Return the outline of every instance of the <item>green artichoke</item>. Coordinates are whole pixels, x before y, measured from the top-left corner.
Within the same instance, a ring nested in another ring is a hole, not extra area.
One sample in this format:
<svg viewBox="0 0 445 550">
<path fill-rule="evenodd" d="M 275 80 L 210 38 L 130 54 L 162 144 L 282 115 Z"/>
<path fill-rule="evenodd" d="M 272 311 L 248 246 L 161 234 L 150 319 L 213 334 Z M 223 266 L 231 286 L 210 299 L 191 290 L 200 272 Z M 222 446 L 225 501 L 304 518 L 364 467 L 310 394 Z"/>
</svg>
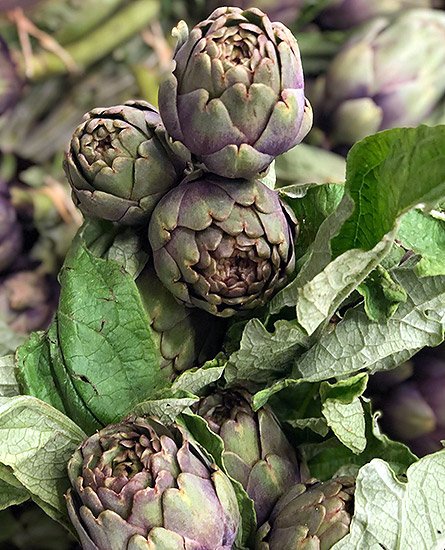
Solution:
<svg viewBox="0 0 445 550">
<path fill-rule="evenodd" d="M 160 279 L 173 295 L 188 306 L 201 308 L 215 315 L 227 317 L 243 310 L 255 308 L 264 304 L 278 288 L 285 284 L 288 275 L 294 268 L 293 230 L 295 226 L 280 202 L 277 194 L 259 181 L 228 180 L 212 175 L 206 175 L 192 182 L 186 180 L 167 194 L 155 208 L 149 225 L 149 237 L 152 248 L 155 268 Z"/>
<path fill-rule="evenodd" d="M 268 517 L 274 505 L 288 487 L 300 481 L 299 465 L 295 451 L 288 441 L 271 409 L 266 406 L 254 412 L 251 406 L 251 396 L 245 391 L 218 391 L 200 401 L 194 408 L 195 412 L 206 419 L 211 429 L 221 437 L 224 443 L 224 463 L 229 475 L 241 483 L 254 502 L 258 524 L 261 525 Z"/>
<path fill-rule="evenodd" d="M 67 495 L 68 512 L 85 550 L 185 550 L 231 550 L 239 525 L 239 510 L 234 490 L 228 477 L 207 459 L 183 429 L 175 425 L 168 429 L 153 418 L 129 418 L 118 424 L 111 425 L 93 435 L 79 446 L 68 465 L 68 473 L 72 486 Z"/>
<path fill-rule="evenodd" d="M 196 309 L 190 309 L 177 302 L 159 280 L 152 266 L 148 266 L 139 276 L 136 281 L 144 307 L 149 317 L 153 339 L 159 350 L 159 365 L 169 376 L 171 380 L 186 370 L 201 364 L 218 353 L 224 331 L 223 324 L 206 312 Z"/>
<path fill-rule="evenodd" d="M 353 511 L 353 496 L 356 484 L 352 478 L 340 477 L 324 482 L 312 480 L 305 484 L 296 484 L 283 495 L 274 508 L 269 520 L 258 529 L 256 550 L 329 550 L 349 532 L 351 518 Z"/>
<path fill-rule="evenodd" d="M 232 0 L 229 5 L 246 10 L 253 7 L 257 8 L 266 13 L 269 18 L 275 21 L 279 21 L 285 24 L 290 24 L 294 23 L 305 0 Z M 211 2 L 211 6 L 220 7 L 226 5 L 221 1 Z"/>
<path fill-rule="evenodd" d="M 185 165 L 174 157 L 166 145 L 161 120 L 156 110 L 147 102 L 129 102 L 125 104 L 105 109 L 100 108 L 92 110 L 86 115 L 85 120 L 76 130 L 71 141 L 70 149 L 65 159 L 64 168 L 73 191 L 73 200 L 85 215 L 89 215 L 128 225 L 138 225 L 146 222 L 159 199 L 178 182 Z"/>
<path fill-rule="evenodd" d="M 208 171 L 230 178 L 249 178 L 266 169 L 276 157 L 302 141 L 312 125 L 312 111 L 304 96 L 303 72 L 297 42 L 289 30 L 280 23 L 272 23 L 264 13 L 257 9 L 224 8 L 216 9 L 205 21 L 198 24 L 189 34 L 185 24 L 178 26 L 179 41 L 174 55 L 175 67 L 173 74 L 161 85 L 159 92 L 159 106 L 162 119 L 176 150 L 187 156 L 189 150 Z"/>
<path fill-rule="evenodd" d="M 326 132 L 331 146 L 348 147 L 357 141 L 380 130 L 403 126 L 416 126 L 425 121 L 438 105 L 445 93 L 445 13 L 438 10 L 410 10 L 394 21 L 388 18 L 378 18 L 352 36 L 334 59 L 326 75 L 318 81 L 313 101 L 316 106 L 317 124 Z"/>
</svg>

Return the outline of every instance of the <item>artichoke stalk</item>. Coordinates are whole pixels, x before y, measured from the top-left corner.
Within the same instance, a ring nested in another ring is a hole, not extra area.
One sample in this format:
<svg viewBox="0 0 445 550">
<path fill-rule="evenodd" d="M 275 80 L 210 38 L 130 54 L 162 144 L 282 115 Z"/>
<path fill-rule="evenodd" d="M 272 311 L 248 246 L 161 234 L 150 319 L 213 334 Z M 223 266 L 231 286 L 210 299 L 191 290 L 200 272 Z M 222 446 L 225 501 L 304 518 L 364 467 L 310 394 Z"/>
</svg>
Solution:
<svg viewBox="0 0 445 550">
<path fill-rule="evenodd" d="M 254 503 L 258 524 L 261 525 L 268 517 L 275 503 L 288 487 L 300 481 L 300 467 L 295 451 L 288 441 L 271 409 L 266 406 L 254 412 L 251 406 L 251 397 L 246 391 L 218 391 L 201 400 L 193 409 L 208 422 L 210 428 L 221 437 L 224 443 L 223 459 L 228 474 L 241 483 Z"/>
<path fill-rule="evenodd" d="M 99 431 L 81 444 L 68 464 L 68 472 L 72 487 L 66 495 L 69 514 L 85 550 L 202 550 L 231 550 L 239 524 L 239 510 L 234 490 L 230 481 L 220 469 L 211 463 L 183 429 L 176 425 L 168 428 L 151 418 L 129 418 Z"/>
<path fill-rule="evenodd" d="M 15 209 L 11 202 L 7 183 L 0 179 L 0 272 L 5 271 L 16 259 L 22 247 L 22 230 L 17 218 L 17 214 Z"/>
<path fill-rule="evenodd" d="M 351 518 L 353 511 L 353 496 L 356 484 L 352 478 L 344 477 L 338 477 L 322 483 L 312 479 L 305 484 L 296 484 L 283 495 L 274 508 L 269 520 L 258 529 L 256 550 L 329 550 L 349 532 Z"/>
<path fill-rule="evenodd" d="M 209 171 L 230 178 L 249 178 L 265 170 L 276 157 L 302 141 L 312 125 L 312 111 L 304 96 L 303 74 L 298 45 L 290 31 L 280 23 L 272 23 L 264 13 L 257 9 L 219 8 L 189 33 L 185 24 L 180 24 L 177 29 L 179 40 L 174 56 L 175 67 L 173 73 L 162 84 L 159 91 L 159 105 L 161 116 L 175 151 L 188 158 L 190 154 Z"/>
<path fill-rule="evenodd" d="M 438 10 L 410 10 L 393 21 L 388 18 L 378 18 L 353 35 L 334 59 L 327 73 L 316 84 L 313 100 L 316 106 L 317 123 L 327 134 L 330 145 L 349 147 L 355 142 L 378 131 L 394 127 L 415 126 L 425 121 L 435 109 L 445 94 L 445 13 Z"/>
<path fill-rule="evenodd" d="M 185 166 L 182 162 L 174 158 L 166 146 L 161 120 L 156 110 L 147 102 L 129 102 L 124 105 L 90 111 L 75 132 L 71 141 L 70 149 L 65 159 L 65 170 L 73 191 L 73 199 L 84 214 L 94 216 L 122 224 L 135 225 L 146 223 L 155 205 L 164 194 L 177 183 Z"/>
<path fill-rule="evenodd" d="M 149 227 L 149 236 L 156 272 L 167 289 L 180 301 L 191 307 L 198 307 L 218 316 L 227 317 L 241 311 L 264 305 L 276 290 L 286 283 L 288 275 L 294 269 L 294 255 L 293 236 L 295 223 L 280 202 L 277 194 L 259 181 L 229 180 L 212 175 L 205 175 L 194 181 L 185 181 L 164 196 L 153 212 Z"/>
</svg>

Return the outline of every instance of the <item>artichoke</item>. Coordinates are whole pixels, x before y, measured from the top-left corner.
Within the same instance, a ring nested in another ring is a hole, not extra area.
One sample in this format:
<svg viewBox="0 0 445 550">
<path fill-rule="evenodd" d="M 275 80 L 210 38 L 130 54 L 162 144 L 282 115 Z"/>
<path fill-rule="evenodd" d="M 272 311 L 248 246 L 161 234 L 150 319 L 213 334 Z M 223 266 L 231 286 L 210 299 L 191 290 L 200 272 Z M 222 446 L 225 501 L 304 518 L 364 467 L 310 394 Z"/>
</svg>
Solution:
<svg viewBox="0 0 445 550">
<path fill-rule="evenodd" d="M 249 178 L 266 169 L 277 156 L 301 142 L 312 125 L 312 111 L 304 96 L 303 72 L 297 42 L 289 30 L 280 23 L 272 23 L 264 13 L 257 9 L 219 8 L 212 13 L 208 19 L 198 24 L 189 34 L 185 24 L 178 27 L 179 41 L 174 55 L 175 67 L 173 74 L 162 83 L 159 92 L 160 113 L 175 150 L 187 156 L 189 150 L 208 171 L 230 178 Z"/>
<path fill-rule="evenodd" d="M 16 211 L 14 207 L 11 203 L 7 185 L 4 181 L 0 180 L 0 272 L 6 270 L 13 263 L 22 247 L 22 232 L 21 227 L 17 219 Z"/>
<path fill-rule="evenodd" d="M 228 180 L 212 175 L 206 175 L 192 182 L 186 180 L 167 194 L 155 208 L 149 225 L 149 237 L 152 248 L 155 268 L 160 279 L 173 295 L 188 306 L 201 308 L 215 315 L 227 317 L 243 310 L 250 309 L 263 305 L 277 289 L 285 283 L 288 275 L 294 268 L 293 221 L 289 218 L 276 193 L 259 181 Z"/>
<path fill-rule="evenodd" d="M 352 478 L 344 477 L 338 477 L 322 483 L 313 479 L 305 484 L 296 484 L 283 495 L 274 508 L 269 520 L 258 529 L 256 550 L 329 550 L 349 532 L 351 518 L 353 511 L 353 496 L 356 484 Z"/>
<path fill-rule="evenodd" d="M 14 331 L 25 334 L 46 329 L 50 323 L 57 304 L 58 289 L 56 281 L 51 280 L 35 271 L 19 271 L 4 278 L 0 283 L 0 315 Z"/>
<path fill-rule="evenodd" d="M 18 75 L 16 67 L 12 59 L 7 45 L 3 38 L 0 35 L 0 115 L 14 107 L 20 94 L 22 86 L 21 81 Z"/>
<path fill-rule="evenodd" d="M 445 359 L 426 354 L 417 358 L 411 376 L 387 388 L 383 395 L 374 397 L 374 403 L 377 408 L 381 409 L 382 415 L 379 421 L 383 429 L 391 438 L 399 440 L 407 444 L 416 455 L 421 456 L 438 451 L 443 448 L 441 441 L 445 439 Z M 376 380 L 379 381 L 379 376 L 375 375 Z"/>
<path fill-rule="evenodd" d="M 269 18 L 275 21 L 279 21 L 286 24 L 292 24 L 297 18 L 299 11 L 305 0 L 233 0 L 229 3 L 233 6 L 246 10 L 253 7 L 261 10 L 266 13 Z M 222 2 L 211 3 L 216 7 L 220 7 L 226 5 Z"/>
<path fill-rule="evenodd" d="M 433 0 L 428 0 L 337 0 L 327 6 L 320 14 L 319 21 L 323 27 L 335 29 L 346 29 L 366 22 L 378 16 L 385 15 L 392 15 L 407 9 L 414 8 L 429 8 L 433 7 Z"/>
<path fill-rule="evenodd" d="M 84 121 L 75 131 L 65 160 L 64 167 L 73 192 L 73 200 L 85 215 L 89 215 L 128 225 L 138 225 L 146 222 L 159 199 L 172 187 L 176 184 L 185 166 L 182 162 L 173 157 L 165 142 L 161 120 L 156 110 L 147 102 L 129 102 L 125 104 L 105 109 L 94 109 L 87 114 Z"/>
<path fill-rule="evenodd" d="M 381 18 L 375 20 L 353 36 L 336 56 L 327 73 L 317 84 L 314 102 L 317 106 L 318 124 L 326 131 L 332 146 L 349 146 L 361 139 L 380 130 L 402 126 L 415 126 L 424 121 L 431 114 L 445 94 L 445 13 L 438 10 L 410 10 L 393 22 L 389 19 Z"/>
<path fill-rule="evenodd" d="M 266 406 L 254 412 L 251 406 L 251 398 L 246 391 L 219 391 L 203 399 L 194 408 L 195 412 L 206 419 L 211 429 L 221 437 L 224 443 L 224 464 L 229 475 L 241 483 L 254 502 L 258 524 L 262 524 L 268 517 L 275 503 L 288 487 L 300 481 L 299 465 L 295 451 L 288 441 L 271 409 Z"/>
<path fill-rule="evenodd" d="M 148 266 L 136 280 L 143 304 L 150 320 L 153 339 L 160 353 L 159 366 L 168 373 L 171 380 L 185 370 L 203 363 L 217 354 L 219 350 L 224 329 L 221 322 L 203 311 L 196 309 L 190 309 L 179 303 L 175 299 L 161 283 L 152 267 Z"/>
<path fill-rule="evenodd" d="M 239 511 L 234 490 L 227 476 L 207 459 L 183 429 L 175 425 L 168 429 L 153 418 L 128 418 L 117 424 L 111 425 L 94 434 L 79 446 L 68 465 L 68 473 L 72 486 L 67 495 L 68 512 L 85 550 L 134 550 L 138 549 L 181 550 L 230 550 L 235 539 L 239 523 Z"/>
</svg>

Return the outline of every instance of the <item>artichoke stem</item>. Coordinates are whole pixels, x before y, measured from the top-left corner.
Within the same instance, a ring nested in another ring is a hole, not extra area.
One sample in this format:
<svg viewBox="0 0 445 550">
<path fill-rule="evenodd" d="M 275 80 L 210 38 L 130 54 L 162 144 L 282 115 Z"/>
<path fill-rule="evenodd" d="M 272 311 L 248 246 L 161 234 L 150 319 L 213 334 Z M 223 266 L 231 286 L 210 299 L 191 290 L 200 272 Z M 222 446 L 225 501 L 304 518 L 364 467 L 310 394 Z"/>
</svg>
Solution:
<svg viewBox="0 0 445 550">
<path fill-rule="evenodd" d="M 155 0 L 137 0 L 119 11 L 107 21 L 83 38 L 66 46 L 65 50 L 79 70 L 84 70 L 111 53 L 118 46 L 140 31 L 159 16 L 159 3 Z M 47 50 L 33 56 L 26 62 L 30 63 L 31 80 L 38 80 L 53 75 L 67 74 L 69 69 L 64 61 L 57 55 Z M 19 62 L 20 71 L 24 74 L 25 70 L 25 64 L 23 58 Z"/>
</svg>

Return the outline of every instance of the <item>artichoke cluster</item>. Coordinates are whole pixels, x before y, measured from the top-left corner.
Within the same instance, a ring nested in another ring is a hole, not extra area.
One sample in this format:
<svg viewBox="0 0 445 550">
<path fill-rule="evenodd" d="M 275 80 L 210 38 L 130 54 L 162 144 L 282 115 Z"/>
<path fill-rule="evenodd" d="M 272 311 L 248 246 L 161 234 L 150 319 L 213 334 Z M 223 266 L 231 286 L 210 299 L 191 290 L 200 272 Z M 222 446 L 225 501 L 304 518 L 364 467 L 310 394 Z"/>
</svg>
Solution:
<svg viewBox="0 0 445 550">
<path fill-rule="evenodd" d="M 294 268 L 294 241 L 298 224 L 276 193 L 261 180 L 275 158 L 300 142 L 312 126 L 312 110 L 304 95 L 303 74 L 297 41 L 282 23 L 272 23 L 264 13 L 254 8 L 245 11 L 235 8 L 219 8 L 189 32 L 183 21 L 176 29 L 178 41 L 173 60 L 174 69 L 159 89 L 159 113 L 149 103 L 132 101 L 120 106 L 91 110 L 74 133 L 65 162 L 65 170 L 71 186 L 74 201 L 85 215 L 101 218 L 142 231 L 148 229 L 151 256 L 157 277 L 180 304 L 188 308 L 199 308 L 215 316 L 226 317 L 263 306 L 278 288 L 283 287 Z"/>
<path fill-rule="evenodd" d="M 209 429 L 221 439 L 224 450 L 218 467 L 212 457 L 211 446 L 203 447 L 181 421 L 166 425 L 155 418 L 130 416 L 95 433 L 79 446 L 68 465 L 71 487 L 66 496 L 69 514 L 84 550 L 229 550 L 240 546 L 241 513 L 239 504 L 240 492 L 244 489 L 253 502 L 256 518 L 250 538 L 256 550 L 309 548 L 328 550 L 348 532 L 353 508 L 354 479 L 348 478 L 335 478 L 326 482 L 304 479 L 302 462 L 284 434 L 273 412 L 266 406 L 255 412 L 251 406 L 251 396 L 244 390 L 220 390 L 202 398 L 193 408 L 194 413 L 206 421 Z"/>
</svg>

